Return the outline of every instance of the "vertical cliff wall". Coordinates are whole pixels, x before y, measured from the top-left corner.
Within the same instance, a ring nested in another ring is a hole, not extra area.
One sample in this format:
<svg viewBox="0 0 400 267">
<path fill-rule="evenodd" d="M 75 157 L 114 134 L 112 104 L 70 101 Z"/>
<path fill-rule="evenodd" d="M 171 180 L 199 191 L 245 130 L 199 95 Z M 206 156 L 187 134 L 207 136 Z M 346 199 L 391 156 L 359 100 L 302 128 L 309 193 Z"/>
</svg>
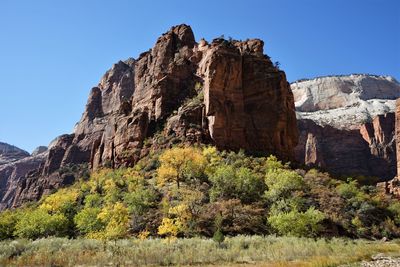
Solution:
<svg viewBox="0 0 400 267">
<path fill-rule="evenodd" d="M 137 58 L 118 62 L 103 76 L 99 84 L 91 90 L 84 113 L 72 134 L 61 136 L 50 150 L 44 164 L 34 172 L 20 180 L 12 205 L 16 206 L 25 201 L 36 200 L 41 196 L 59 187 L 72 183 L 75 178 L 60 169 L 67 169 L 75 165 L 86 164 L 89 168 L 131 166 L 150 151 L 170 146 L 177 143 L 211 143 L 222 149 L 243 149 L 250 153 L 266 155 L 274 154 L 285 160 L 294 160 L 293 148 L 297 143 L 297 129 L 293 96 L 283 71 L 277 69 L 263 51 L 264 41 L 253 39 L 244 41 L 226 40 L 218 38 L 209 43 L 204 40 L 197 44 L 192 31 L 188 25 L 177 25 L 159 37 L 154 47 Z"/>
<path fill-rule="evenodd" d="M 331 76 L 296 82 L 292 84 L 297 112 L 299 132 L 300 130 L 299 145 L 295 148 L 296 161 L 309 166 L 318 166 L 336 175 L 359 176 L 359 175 L 376 177 L 380 180 L 390 180 L 396 172 L 395 121 L 395 99 L 400 96 L 400 84 L 393 78 L 389 76 L 380 76 L 358 74 L 345 76 Z"/>
</svg>

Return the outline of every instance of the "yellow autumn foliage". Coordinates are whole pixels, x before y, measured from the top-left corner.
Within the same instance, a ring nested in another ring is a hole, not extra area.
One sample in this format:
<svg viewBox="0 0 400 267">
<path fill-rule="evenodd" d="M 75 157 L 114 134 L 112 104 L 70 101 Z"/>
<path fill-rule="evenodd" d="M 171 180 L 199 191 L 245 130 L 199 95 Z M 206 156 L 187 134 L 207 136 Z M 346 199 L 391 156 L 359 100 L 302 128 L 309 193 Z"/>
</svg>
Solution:
<svg viewBox="0 0 400 267">
<path fill-rule="evenodd" d="M 97 216 L 99 220 L 106 224 L 105 230 L 96 233 L 92 233 L 93 237 L 100 239 L 117 239 L 122 238 L 127 236 L 129 227 L 129 213 L 127 209 L 122 203 L 118 202 L 113 205 L 105 206 Z"/>
<path fill-rule="evenodd" d="M 77 200 L 79 196 L 79 191 L 75 189 L 67 188 L 69 189 L 65 188 L 63 189 L 59 189 L 57 192 L 46 197 L 42 203 L 39 207 L 39 208 L 51 213 L 63 212 L 64 209 L 69 205 L 74 205 Z"/>
<path fill-rule="evenodd" d="M 158 184 L 161 185 L 165 184 L 167 182 L 176 182 L 178 189 L 181 182 L 185 182 L 191 179 L 197 178 L 202 175 L 207 162 L 200 149 L 191 147 L 187 147 L 183 148 L 176 147 L 165 151 L 159 158 L 161 165 L 157 170 Z"/>
</svg>

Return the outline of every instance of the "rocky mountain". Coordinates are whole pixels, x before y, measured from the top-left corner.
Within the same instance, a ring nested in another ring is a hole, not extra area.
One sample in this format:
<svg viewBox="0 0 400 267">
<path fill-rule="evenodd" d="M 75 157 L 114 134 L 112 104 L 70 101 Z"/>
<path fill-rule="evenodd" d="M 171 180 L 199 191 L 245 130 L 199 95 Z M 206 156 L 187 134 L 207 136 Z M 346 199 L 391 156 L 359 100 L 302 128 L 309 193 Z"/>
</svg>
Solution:
<svg viewBox="0 0 400 267">
<path fill-rule="evenodd" d="M 14 162 L 30 155 L 29 153 L 21 149 L 6 143 L 0 142 L 0 166 L 13 162 Z"/>
<path fill-rule="evenodd" d="M 0 143 L 0 155 L 1 160 L 0 169 L 0 210 L 10 206 L 14 198 L 16 189 L 20 180 L 31 171 L 39 167 L 41 163 L 43 163 L 46 157 L 47 153 L 47 147 L 40 147 L 36 149 L 31 155 L 27 152 L 16 147 L 4 143 Z"/>
<path fill-rule="evenodd" d="M 338 175 L 354 175 L 375 176 L 385 180 L 393 178 L 396 172 L 396 158 L 394 124 L 395 99 L 400 96 L 400 84 L 391 77 L 364 75 L 335 76 L 299 81 L 289 85 L 283 71 L 278 69 L 264 53 L 264 44 L 262 40 L 256 39 L 241 41 L 218 38 L 208 42 L 203 39 L 196 43 L 191 27 L 183 24 L 173 27 L 159 38 L 152 49 L 139 55 L 136 59 L 131 58 L 116 63 L 104 75 L 97 86 L 91 89 L 85 110 L 73 133 L 60 136 L 49 145 L 49 149 L 40 148 L 31 156 L 16 162 L 6 170 L 0 169 L 2 180 L 0 208 L 15 207 L 27 201 L 34 201 L 60 187 L 72 184 L 78 177 L 85 176 L 89 170 L 95 170 L 101 167 L 112 167 L 133 166 L 142 158 L 178 143 L 191 144 L 212 144 L 221 149 L 234 150 L 242 149 L 254 155 L 264 155 L 275 154 L 281 159 L 311 166 L 317 166 Z"/>
<path fill-rule="evenodd" d="M 396 174 L 395 125 L 395 99 L 400 97 L 400 85 L 394 78 L 387 76 L 379 76 L 356 74 L 358 75 L 324 77 L 292 83 L 291 87 L 294 95 L 300 134 L 299 139 L 299 144 L 296 148 L 296 160 L 306 165 L 313 166 L 318 166 L 338 175 L 354 175 L 375 176 L 382 180 L 392 179 Z"/>
<path fill-rule="evenodd" d="M 36 200 L 41 196 L 61 186 L 72 183 L 76 177 L 68 171 L 74 166 L 81 166 L 80 172 L 87 166 L 93 170 L 103 166 L 116 167 L 133 165 L 145 155 L 162 147 L 168 147 L 175 143 L 211 143 L 222 149 L 244 150 L 254 154 L 274 154 L 285 160 L 293 160 L 298 137 L 293 95 L 284 73 L 273 65 L 268 56 L 264 55 L 262 40 L 254 39 L 243 41 L 215 39 L 210 43 L 204 40 L 197 43 L 190 27 L 186 25 L 179 25 L 172 28 L 158 39 L 154 47 L 137 58 L 118 62 L 103 76 L 98 85 L 91 90 L 85 110 L 73 133 L 59 137 L 54 145 L 50 148 L 43 164 L 19 181 L 12 202 L 9 206 L 16 206 L 25 201 Z"/>
</svg>

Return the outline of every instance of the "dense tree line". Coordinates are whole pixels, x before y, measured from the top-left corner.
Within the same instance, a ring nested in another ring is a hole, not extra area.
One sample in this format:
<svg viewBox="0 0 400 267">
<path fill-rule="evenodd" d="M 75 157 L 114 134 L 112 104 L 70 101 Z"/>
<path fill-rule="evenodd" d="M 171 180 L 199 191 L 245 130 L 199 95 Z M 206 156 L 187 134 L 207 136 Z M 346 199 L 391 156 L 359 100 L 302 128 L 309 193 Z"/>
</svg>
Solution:
<svg viewBox="0 0 400 267">
<path fill-rule="evenodd" d="M 37 238 L 51 236 L 85 237 L 99 239 L 116 239 L 134 236 L 142 239 L 154 236 L 169 238 L 201 236 L 213 237 L 220 243 L 226 235 L 248 234 L 270 234 L 300 236 L 343 236 L 370 238 L 393 237 L 400 237 L 400 202 L 376 191 L 376 187 L 360 185 L 356 180 L 349 178 L 345 181 L 333 179 L 327 174 L 313 169 L 308 171 L 291 169 L 289 165 L 281 162 L 275 157 L 251 157 L 242 152 L 218 152 L 214 146 L 201 147 L 175 147 L 144 158 L 134 168 L 104 169 L 92 173 L 89 178 L 83 177 L 73 185 L 44 197 L 37 203 L 31 203 L 17 209 L 0 212 L 0 238 Z"/>
</svg>

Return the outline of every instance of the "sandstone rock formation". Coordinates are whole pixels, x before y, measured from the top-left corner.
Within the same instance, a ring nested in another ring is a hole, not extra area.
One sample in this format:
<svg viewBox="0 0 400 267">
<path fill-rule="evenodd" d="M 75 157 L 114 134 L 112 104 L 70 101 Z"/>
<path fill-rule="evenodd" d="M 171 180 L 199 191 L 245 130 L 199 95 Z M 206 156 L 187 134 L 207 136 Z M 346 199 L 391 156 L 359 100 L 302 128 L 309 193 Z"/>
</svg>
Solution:
<svg viewBox="0 0 400 267">
<path fill-rule="evenodd" d="M 384 192 L 400 199 L 400 99 L 396 99 L 395 121 L 395 140 L 396 144 L 397 166 L 397 174 L 393 179 L 378 184 L 378 188 L 379 188 Z"/>
<path fill-rule="evenodd" d="M 226 149 L 238 149 L 243 148 L 264 153 L 273 153 L 285 159 L 292 159 L 293 148 L 297 142 L 296 118 L 294 114 L 293 97 L 290 87 L 286 80 L 285 74 L 274 67 L 268 57 L 263 56 L 263 42 L 257 39 L 243 42 L 234 42 L 224 44 L 225 40 L 218 39 L 208 46 L 199 65 L 199 72 L 204 79 L 205 113 L 208 119 L 210 135 L 217 146 Z"/>
<path fill-rule="evenodd" d="M 251 153 L 274 154 L 286 160 L 293 160 L 294 155 L 293 150 L 297 142 L 297 130 L 293 96 L 283 71 L 278 70 L 263 52 L 264 43 L 257 39 L 242 41 L 229 41 L 219 38 L 214 40 L 209 44 L 203 40 L 197 44 L 190 26 L 180 25 L 172 28 L 158 39 L 154 47 L 137 58 L 118 62 L 105 74 L 98 85 L 91 90 L 85 111 L 72 134 L 61 136 L 50 149 L 43 165 L 20 181 L 12 205 L 16 206 L 25 201 L 38 199 L 41 195 L 59 187 L 73 182 L 77 175 L 67 174 L 62 170 L 85 164 L 94 169 L 104 166 L 115 167 L 132 165 L 152 150 L 179 142 L 196 143 L 211 143 L 222 149 L 244 149 Z"/>
<path fill-rule="evenodd" d="M 40 147 L 34 150 L 36 151 L 31 155 L 27 152 L 13 146 L 1 143 L 2 159 L 9 158 L 8 162 L 0 165 L 0 210 L 8 207 L 12 205 L 19 181 L 26 175 L 33 170 L 39 167 L 44 161 L 46 157 L 46 147 Z"/>
<path fill-rule="evenodd" d="M 396 159 L 394 125 L 395 121 L 394 115 L 395 99 L 400 96 L 400 84 L 392 77 L 364 75 L 351 75 L 349 76 L 337 76 L 317 78 L 312 80 L 295 82 L 291 85 L 295 99 L 300 134 L 299 143 L 295 150 L 296 158 L 300 163 L 311 166 L 318 166 L 336 175 L 354 175 L 375 176 L 382 180 L 392 179 L 396 172 Z"/>
</svg>

